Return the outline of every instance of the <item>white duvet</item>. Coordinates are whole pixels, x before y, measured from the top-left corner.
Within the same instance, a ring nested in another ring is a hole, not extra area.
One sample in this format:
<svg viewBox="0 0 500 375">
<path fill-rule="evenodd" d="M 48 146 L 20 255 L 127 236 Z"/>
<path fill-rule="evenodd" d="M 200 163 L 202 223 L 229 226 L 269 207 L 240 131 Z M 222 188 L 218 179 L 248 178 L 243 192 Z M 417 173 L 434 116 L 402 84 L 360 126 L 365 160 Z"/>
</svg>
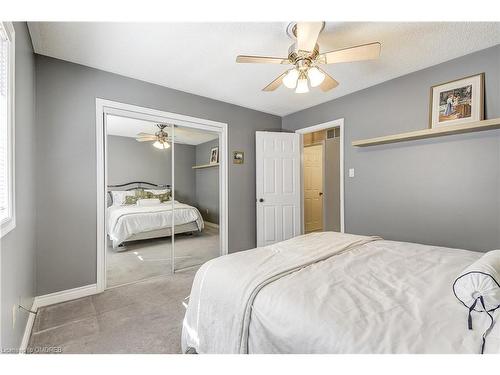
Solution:
<svg viewBox="0 0 500 375">
<path fill-rule="evenodd" d="M 107 213 L 108 234 L 113 243 L 114 249 L 133 235 L 145 232 L 167 228 L 171 227 L 174 222 L 176 226 L 193 222 L 197 222 L 198 230 L 202 230 L 204 225 L 202 217 L 197 208 L 181 203 L 174 201 L 173 206 L 171 202 L 149 206 L 127 205 L 109 207 Z"/>
<path fill-rule="evenodd" d="M 467 330 L 467 310 L 455 297 L 452 290 L 453 281 L 460 271 L 483 254 L 469 251 L 382 240 L 374 238 L 327 232 L 301 236 L 272 246 L 246 251 L 215 259 L 204 264 L 196 275 L 183 326 L 182 344 L 184 351 L 191 347 L 199 353 L 479 353 L 482 333 L 490 323 L 486 314 L 474 313 L 474 331 Z M 485 353 L 500 353 L 500 328 L 495 325 L 488 337 Z M 303 262 L 302 266 L 296 267 L 295 261 Z"/>
</svg>

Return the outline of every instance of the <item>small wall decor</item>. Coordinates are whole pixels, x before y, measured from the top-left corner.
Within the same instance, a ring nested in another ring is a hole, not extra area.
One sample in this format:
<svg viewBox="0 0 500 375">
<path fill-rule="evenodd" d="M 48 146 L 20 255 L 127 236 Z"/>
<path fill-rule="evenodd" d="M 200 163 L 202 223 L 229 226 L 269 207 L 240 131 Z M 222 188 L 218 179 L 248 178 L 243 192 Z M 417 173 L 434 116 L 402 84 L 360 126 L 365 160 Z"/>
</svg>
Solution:
<svg viewBox="0 0 500 375">
<path fill-rule="evenodd" d="M 244 162 L 244 152 L 240 151 L 234 151 L 233 154 L 233 164 L 243 164 Z"/>
<path fill-rule="evenodd" d="M 219 163 L 219 148 L 218 146 L 216 147 L 211 148 L 210 160 L 210 164 L 215 164 Z"/>
<path fill-rule="evenodd" d="M 484 119 L 484 73 L 441 84 L 431 87 L 430 106 L 430 128 L 433 128 L 479 121 Z"/>
</svg>

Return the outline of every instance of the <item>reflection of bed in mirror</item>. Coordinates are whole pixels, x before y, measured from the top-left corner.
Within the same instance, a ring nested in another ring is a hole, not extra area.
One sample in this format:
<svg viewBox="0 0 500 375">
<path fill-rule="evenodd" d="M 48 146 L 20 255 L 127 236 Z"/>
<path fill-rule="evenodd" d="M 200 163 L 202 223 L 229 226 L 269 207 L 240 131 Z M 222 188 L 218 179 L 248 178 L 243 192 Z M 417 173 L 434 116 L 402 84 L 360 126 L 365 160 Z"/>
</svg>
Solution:
<svg viewBox="0 0 500 375">
<path fill-rule="evenodd" d="M 160 185 L 139 181 L 117 185 L 108 185 L 107 232 L 115 250 L 125 242 L 156 238 L 167 237 L 171 236 L 173 223 L 175 234 L 195 232 L 201 232 L 205 226 L 201 215 L 197 208 L 171 199 L 171 185 Z"/>
</svg>

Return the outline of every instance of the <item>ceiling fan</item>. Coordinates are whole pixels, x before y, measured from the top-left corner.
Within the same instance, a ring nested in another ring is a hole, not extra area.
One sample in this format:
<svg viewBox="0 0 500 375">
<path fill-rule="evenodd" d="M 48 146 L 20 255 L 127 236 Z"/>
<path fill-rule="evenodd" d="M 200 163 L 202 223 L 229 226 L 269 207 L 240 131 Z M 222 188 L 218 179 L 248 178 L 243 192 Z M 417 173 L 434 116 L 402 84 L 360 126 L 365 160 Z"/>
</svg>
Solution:
<svg viewBox="0 0 500 375">
<path fill-rule="evenodd" d="M 165 124 L 155 124 L 160 129 L 154 134 L 146 133 L 142 132 L 137 134 L 136 139 L 139 142 L 146 142 L 150 141 L 154 142 L 153 145 L 156 148 L 164 150 L 169 148 L 170 146 L 169 142 L 171 139 L 168 134 L 164 129 L 169 125 Z"/>
<path fill-rule="evenodd" d="M 237 55 L 236 63 L 264 63 L 288 65 L 295 65 L 282 74 L 261 90 L 266 91 L 274 91 L 283 83 L 287 88 L 294 89 L 296 93 L 305 93 L 309 92 L 309 86 L 314 87 L 318 86 L 325 92 L 335 88 L 339 83 L 318 65 L 377 59 L 380 55 L 381 43 L 377 42 L 321 53 L 317 41 L 319 34 L 324 30 L 325 22 L 296 22 L 288 24 L 287 33 L 295 42 L 289 47 L 288 58 L 244 55 Z"/>
</svg>

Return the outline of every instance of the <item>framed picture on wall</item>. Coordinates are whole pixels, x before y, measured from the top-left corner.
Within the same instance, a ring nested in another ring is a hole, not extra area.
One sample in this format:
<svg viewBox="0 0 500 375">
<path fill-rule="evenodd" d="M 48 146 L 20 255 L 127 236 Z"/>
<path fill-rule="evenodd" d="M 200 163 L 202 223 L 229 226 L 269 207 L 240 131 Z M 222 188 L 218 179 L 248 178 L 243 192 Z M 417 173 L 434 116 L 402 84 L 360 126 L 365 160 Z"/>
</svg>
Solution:
<svg viewBox="0 0 500 375">
<path fill-rule="evenodd" d="M 243 164 L 244 160 L 244 152 L 240 151 L 234 151 L 233 154 L 233 164 Z"/>
<path fill-rule="evenodd" d="M 436 85 L 431 88 L 430 103 L 430 128 L 461 124 L 470 122 L 479 121 L 484 119 L 484 73 Z"/>
<path fill-rule="evenodd" d="M 219 163 L 219 148 L 218 146 L 216 147 L 211 148 L 210 160 L 210 164 L 215 164 Z"/>
</svg>

